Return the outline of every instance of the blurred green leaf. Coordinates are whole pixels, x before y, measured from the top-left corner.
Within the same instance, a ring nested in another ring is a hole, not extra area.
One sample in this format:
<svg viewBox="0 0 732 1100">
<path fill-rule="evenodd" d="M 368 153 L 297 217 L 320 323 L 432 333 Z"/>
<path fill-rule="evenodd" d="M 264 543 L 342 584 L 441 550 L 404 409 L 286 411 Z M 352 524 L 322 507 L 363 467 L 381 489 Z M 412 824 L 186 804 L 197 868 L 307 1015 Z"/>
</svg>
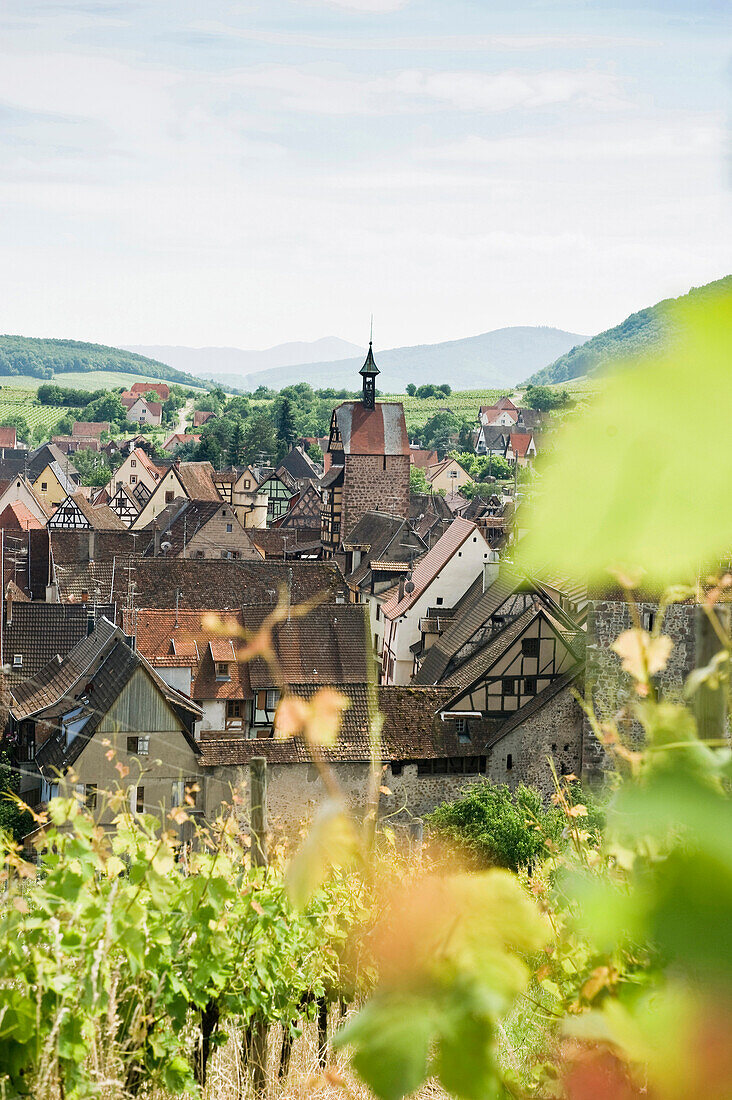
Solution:
<svg viewBox="0 0 732 1100">
<path fill-rule="evenodd" d="M 319 809 L 309 833 L 288 865 L 285 880 L 287 891 L 293 904 L 299 907 L 304 906 L 316 890 L 326 881 L 332 870 L 348 866 L 353 862 L 358 850 L 358 839 L 354 825 L 339 803 L 330 800 Z"/>
<path fill-rule="evenodd" d="M 388 994 L 373 998 L 346 1027 L 335 1037 L 334 1044 L 336 1048 L 353 1043 L 356 1048 L 351 1062 L 361 1077 L 381 1100 L 399 1100 L 402 1096 L 414 1092 L 427 1076 L 429 1044 L 434 1024 L 429 1002 L 420 997 L 397 994 Z"/>
<path fill-rule="evenodd" d="M 730 333 L 732 329 L 732 293 L 723 290 L 719 295 L 674 307 L 669 326 L 677 335 L 663 352 L 623 367 L 603 379 L 599 396 L 564 426 L 553 439 L 553 457 L 521 524 L 530 532 L 521 543 L 521 563 L 530 569 L 555 568 L 574 576 L 607 580 L 607 568 L 643 569 L 649 582 L 673 583 L 694 578 L 700 566 L 722 555 L 732 543 L 732 447 L 732 371 L 730 367 Z M 679 442 L 688 437 L 692 396 L 699 394 L 707 407 L 716 409 L 710 467 L 694 481 L 693 492 L 680 495 L 689 478 L 689 450 Z"/>
</svg>

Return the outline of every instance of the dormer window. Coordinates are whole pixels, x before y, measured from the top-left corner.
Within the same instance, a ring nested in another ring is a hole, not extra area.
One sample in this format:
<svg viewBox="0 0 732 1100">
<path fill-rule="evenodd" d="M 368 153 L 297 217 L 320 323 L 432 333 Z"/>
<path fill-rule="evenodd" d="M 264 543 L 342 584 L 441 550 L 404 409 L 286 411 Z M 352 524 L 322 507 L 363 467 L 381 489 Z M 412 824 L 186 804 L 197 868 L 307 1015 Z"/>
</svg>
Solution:
<svg viewBox="0 0 732 1100">
<path fill-rule="evenodd" d="M 13 668 L 22 668 L 23 664 L 23 654 L 14 654 L 13 659 Z"/>
<path fill-rule="evenodd" d="M 216 664 L 216 680 L 230 680 L 230 667 L 229 662 L 224 662 L 218 661 Z"/>
</svg>

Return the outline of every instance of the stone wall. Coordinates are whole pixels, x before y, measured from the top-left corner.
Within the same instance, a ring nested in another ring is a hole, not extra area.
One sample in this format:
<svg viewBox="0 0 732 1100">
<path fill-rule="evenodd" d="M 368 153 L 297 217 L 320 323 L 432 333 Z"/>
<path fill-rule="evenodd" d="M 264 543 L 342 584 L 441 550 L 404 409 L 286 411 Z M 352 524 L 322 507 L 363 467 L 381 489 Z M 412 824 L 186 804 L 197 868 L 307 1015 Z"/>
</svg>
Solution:
<svg viewBox="0 0 732 1100">
<path fill-rule="evenodd" d="M 565 687 L 540 710 L 490 748 L 486 749 L 484 731 L 474 730 L 472 752 L 487 757 L 486 774 L 420 774 L 417 763 L 404 763 L 397 775 L 388 764 L 383 772 L 382 783 L 392 794 L 381 794 L 380 814 L 395 824 L 406 823 L 433 811 L 442 802 L 455 799 L 476 783 L 486 778 L 514 789 L 521 783 L 535 785 L 547 800 L 555 790 L 548 758 L 553 758 L 558 774 L 580 774 L 582 760 L 583 714 L 569 687 Z M 303 763 L 292 764 L 269 764 L 268 769 L 268 808 L 271 830 L 275 836 L 296 836 L 327 798 L 315 766 Z M 245 806 L 249 766 L 219 766 L 206 769 L 206 809 L 213 817 L 223 802 L 231 803 L 232 789 L 244 795 Z M 369 768 L 365 763 L 353 762 L 332 765 L 352 813 L 364 814 Z"/>
<path fill-rule="evenodd" d="M 628 604 L 620 599 L 591 601 L 588 608 L 587 632 L 586 679 L 588 698 L 600 723 L 615 719 L 622 735 L 632 744 L 638 745 L 643 738 L 639 724 L 630 718 L 625 709 L 635 696 L 631 677 L 621 669 L 620 658 L 610 649 L 617 636 L 635 625 Z M 694 620 L 695 604 L 684 603 L 670 606 L 665 613 L 662 632 L 672 638 L 674 644 L 666 668 L 656 679 L 659 695 L 672 700 L 681 698 L 684 681 L 695 664 Z M 585 718 L 583 771 L 590 775 L 600 773 L 610 765 L 607 755 L 592 731 L 589 721 Z M 637 605 L 642 623 L 647 615 L 658 616 L 658 602 L 644 601 Z"/>
<path fill-rule="evenodd" d="M 341 539 L 345 538 L 365 513 L 377 510 L 408 519 L 409 513 L 409 482 L 410 460 L 408 455 L 383 456 L 379 455 L 346 455 L 342 502 Z"/>
</svg>

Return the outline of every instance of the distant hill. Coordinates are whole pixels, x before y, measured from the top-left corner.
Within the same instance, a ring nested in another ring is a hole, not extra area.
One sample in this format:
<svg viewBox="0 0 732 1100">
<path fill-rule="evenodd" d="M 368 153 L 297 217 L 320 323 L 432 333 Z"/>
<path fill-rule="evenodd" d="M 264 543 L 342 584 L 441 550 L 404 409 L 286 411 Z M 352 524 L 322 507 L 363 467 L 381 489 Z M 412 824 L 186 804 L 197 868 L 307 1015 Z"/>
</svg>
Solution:
<svg viewBox="0 0 732 1100">
<path fill-rule="evenodd" d="M 672 334 L 668 318 L 668 308 L 673 302 L 713 294 L 723 290 L 732 291 L 732 275 L 697 288 L 692 288 L 688 294 L 676 299 L 667 299 L 631 315 L 620 324 L 595 336 L 580 346 L 573 348 L 550 364 L 527 379 L 529 383 L 546 385 L 560 383 L 576 378 L 601 372 L 604 367 L 619 359 L 630 358 L 652 350 Z"/>
<path fill-rule="evenodd" d="M 162 361 L 177 369 L 214 378 L 225 385 L 240 386 L 242 378 L 262 370 L 291 366 L 315 361 L 326 362 L 343 359 L 360 353 L 360 347 L 336 337 L 328 337 L 309 342 L 294 342 L 281 344 L 261 351 L 245 350 L 234 347 L 210 347 L 194 348 L 182 346 L 150 345 L 123 345 L 127 350 Z"/>
<path fill-rule="evenodd" d="M 207 385 L 204 381 L 190 374 L 173 368 L 166 363 L 114 347 L 71 340 L 26 337 L 14 335 L 0 335 L 0 376 L 29 376 L 45 379 L 53 378 L 57 374 L 104 371 L 121 372 L 174 382 L 184 385 Z"/>
<path fill-rule="evenodd" d="M 585 338 L 578 335 L 547 327 L 510 327 L 472 337 L 436 344 L 375 351 L 381 374 L 377 381 L 378 388 L 385 393 L 402 393 L 408 383 L 449 383 L 454 389 L 505 388 L 512 386 L 533 370 L 538 370 Z M 365 347 L 351 357 L 336 360 L 326 359 L 278 365 L 239 375 L 222 376 L 211 368 L 210 374 L 226 384 L 251 392 L 261 385 L 274 389 L 305 381 L 314 387 L 359 388 L 357 375 L 365 356 Z"/>
</svg>

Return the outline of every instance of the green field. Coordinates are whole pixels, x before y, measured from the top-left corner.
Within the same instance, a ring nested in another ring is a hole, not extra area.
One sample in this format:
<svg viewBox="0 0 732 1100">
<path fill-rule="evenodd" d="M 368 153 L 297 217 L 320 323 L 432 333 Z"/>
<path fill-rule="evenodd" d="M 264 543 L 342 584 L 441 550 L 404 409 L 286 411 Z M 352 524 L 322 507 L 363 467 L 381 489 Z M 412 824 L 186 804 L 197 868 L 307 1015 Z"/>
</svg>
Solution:
<svg viewBox="0 0 732 1100">
<path fill-rule="evenodd" d="M 461 420 L 472 422 L 477 420 L 478 410 L 481 405 L 491 405 L 502 395 L 512 391 L 492 390 L 470 390 L 453 392 L 449 397 L 420 399 L 402 394 L 384 395 L 381 400 L 398 401 L 403 403 L 408 432 L 423 426 L 436 413 L 446 409 L 452 412 Z"/>
<path fill-rule="evenodd" d="M 40 423 L 46 428 L 53 428 L 61 417 L 68 413 L 74 420 L 79 410 L 62 407 L 41 405 L 37 400 L 35 389 L 25 389 L 3 386 L 0 390 L 0 425 L 8 422 L 8 417 L 21 414 L 32 431 Z"/>
<path fill-rule="evenodd" d="M 122 387 L 130 388 L 135 382 L 146 381 L 159 382 L 164 380 L 127 372 L 93 371 L 91 372 L 72 372 L 55 374 L 50 380 L 20 375 L 0 376 L 0 386 L 16 388 L 24 390 L 36 390 L 41 384 L 46 383 L 77 388 L 91 391 L 99 389 L 116 389 Z M 195 386 L 185 387 L 195 389 Z"/>
</svg>

